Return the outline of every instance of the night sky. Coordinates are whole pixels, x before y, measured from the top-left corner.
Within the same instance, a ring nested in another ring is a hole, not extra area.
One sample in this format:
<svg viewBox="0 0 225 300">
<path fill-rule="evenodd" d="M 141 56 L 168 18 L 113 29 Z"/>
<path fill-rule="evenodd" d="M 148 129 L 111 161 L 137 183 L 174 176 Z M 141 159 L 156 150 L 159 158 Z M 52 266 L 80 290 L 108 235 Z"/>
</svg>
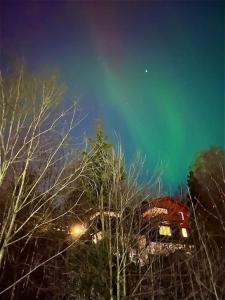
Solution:
<svg viewBox="0 0 225 300">
<path fill-rule="evenodd" d="M 128 166 L 139 150 L 146 157 L 145 171 L 150 173 L 162 161 L 164 172 L 163 178 L 167 186 L 172 189 L 178 184 L 186 181 L 188 169 L 196 153 L 212 145 L 224 146 L 224 1 L 152 1 L 118 2 L 38 1 L 1 2 L 0 21 L 1 65 L 18 56 L 23 57 L 30 69 L 37 70 L 45 68 L 56 70 L 67 88 L 66 100 L 78 98 L 83 111 L 87 116 L 75 134 L 82 135 L 83 131 L 88 135 L 93 134 L 96 119 L 101 118 L 104 122 L 106 134 L 112 137 L 116 131 L 122 142 Z"/>
</svg>

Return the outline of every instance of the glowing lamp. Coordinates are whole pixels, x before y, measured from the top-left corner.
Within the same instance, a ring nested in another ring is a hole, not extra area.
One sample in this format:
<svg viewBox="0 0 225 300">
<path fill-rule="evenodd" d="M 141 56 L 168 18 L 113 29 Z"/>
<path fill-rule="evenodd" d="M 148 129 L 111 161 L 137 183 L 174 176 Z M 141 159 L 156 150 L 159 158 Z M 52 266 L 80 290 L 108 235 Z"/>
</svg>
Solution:
<svg viewBox="0 0 225 300">
<path fill-rule="evenodd" d="M 78 239 L 85 233 L 87 229 L 86 228 L 83 224 L 74 224 L 70 229 L 70 234 L 74 239 Z"/>
</svg>

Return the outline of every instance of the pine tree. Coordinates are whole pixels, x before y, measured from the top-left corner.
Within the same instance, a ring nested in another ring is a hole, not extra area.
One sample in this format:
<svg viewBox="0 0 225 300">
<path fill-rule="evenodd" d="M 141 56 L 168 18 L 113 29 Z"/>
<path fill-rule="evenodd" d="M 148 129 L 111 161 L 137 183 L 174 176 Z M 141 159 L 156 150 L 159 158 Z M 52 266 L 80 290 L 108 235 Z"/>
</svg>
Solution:
<svg viewBox="0 0 225 300">
<path fill-rule="evenodd" d="M 82 154 L 90 163 L 89 172 L 88 170 L 90 180 L 94 183 L 94 191 L 99 195 L 104 187 L 106 183 L 110 178 L 110 165 L 112 157 L 112 146 L 107 140 L 108 138 L 104 136 L 103 129 L 103 125 L 101 121 L 97 119 L 96 126 L 96 134 L 95 138 L 89 138 L 87 145 L 87 150 L 83 151 Z"/>
<path fill-rule="evenodd" d="M 108 201 L 107 196 L 115 174 L 115 170 L 117 170 L 119 178 L 122 182 L 125 178 L 125 169 L 123 164 L 119 167 L 115 166 L 119 160 L 116 155 L 113 146 L 108 142 L 108 137 L 104 135 L 103 126 L 102 122 L 99 120 L 97 120 L 96 125 L 96 134 L 94 138 L 88 138 L 87 145 L 85 150 L 81 152 L 83 158 L 86 159 L 89 166 L 87 170 L 87 176 L 83 183 L 86 187 L 86 193 L 90 201 L 90 205 L 96 206 L 100 206 L 101 210 L 108 205 Z M 88 177 L 88 181 L 86 180 Z"/>
</svg>

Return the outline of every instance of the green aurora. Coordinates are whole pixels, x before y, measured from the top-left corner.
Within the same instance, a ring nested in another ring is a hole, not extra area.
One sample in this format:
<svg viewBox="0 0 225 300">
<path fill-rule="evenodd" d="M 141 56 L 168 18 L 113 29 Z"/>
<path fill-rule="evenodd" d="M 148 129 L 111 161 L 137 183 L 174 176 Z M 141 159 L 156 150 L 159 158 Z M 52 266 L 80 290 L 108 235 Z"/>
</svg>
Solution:
<svg viewBox="0 0 225 300">
<path fill-rule="evenodd" d="M 191 163 L 198 152 L 213 145 L 224 147 L 224 7 L 223 1 L 150 2 L 104 3 L 58 2 L 52 7 L 51 2 L 45 1 L 45 3 L 10 5 L 4 5 L 5 26 L 2 34 L 3 47 L 19 51 L 33 68 L 40 68 L 45 65 L 58 70 L 68 90 L 67 99 L 79 94 L 80 105 L 88 116 L 80 128 L 80 132 L 84 131 L 90 135 L 94 133 L 95 120 L 101 117 L 105 126 L 106 134 L 113 138 L 115 131 L 119 137 L 124 148 L 127 165 L 129 165 L 139 150 L 146 159 L 145 170 L 149 175 L 158 163 L 162 161 L 163 171 L 163 179 L 168 189 L 174 189 L 178 183 L 184 183 Z"/>
</svg>

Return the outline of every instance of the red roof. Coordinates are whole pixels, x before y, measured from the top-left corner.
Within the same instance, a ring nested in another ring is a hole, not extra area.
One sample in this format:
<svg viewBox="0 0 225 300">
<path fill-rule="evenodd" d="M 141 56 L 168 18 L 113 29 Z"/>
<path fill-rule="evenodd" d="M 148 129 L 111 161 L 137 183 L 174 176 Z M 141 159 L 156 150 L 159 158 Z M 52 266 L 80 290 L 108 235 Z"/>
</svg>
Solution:
<svg viewBox="0 0 225 300">
<path fill-rule="evenodd" d="M 164 197 L 160 197 L 146 202 L 143 213 L 143 217 L 149 219 L 160 216 L 160 220 L 168 223 L 172 223 L 180 227 L 189 227 L 189 219 L 190 213 L 188 207 L 177 198 L 169 197 L 170 196 L 166 196 Z"/>
</svg>

